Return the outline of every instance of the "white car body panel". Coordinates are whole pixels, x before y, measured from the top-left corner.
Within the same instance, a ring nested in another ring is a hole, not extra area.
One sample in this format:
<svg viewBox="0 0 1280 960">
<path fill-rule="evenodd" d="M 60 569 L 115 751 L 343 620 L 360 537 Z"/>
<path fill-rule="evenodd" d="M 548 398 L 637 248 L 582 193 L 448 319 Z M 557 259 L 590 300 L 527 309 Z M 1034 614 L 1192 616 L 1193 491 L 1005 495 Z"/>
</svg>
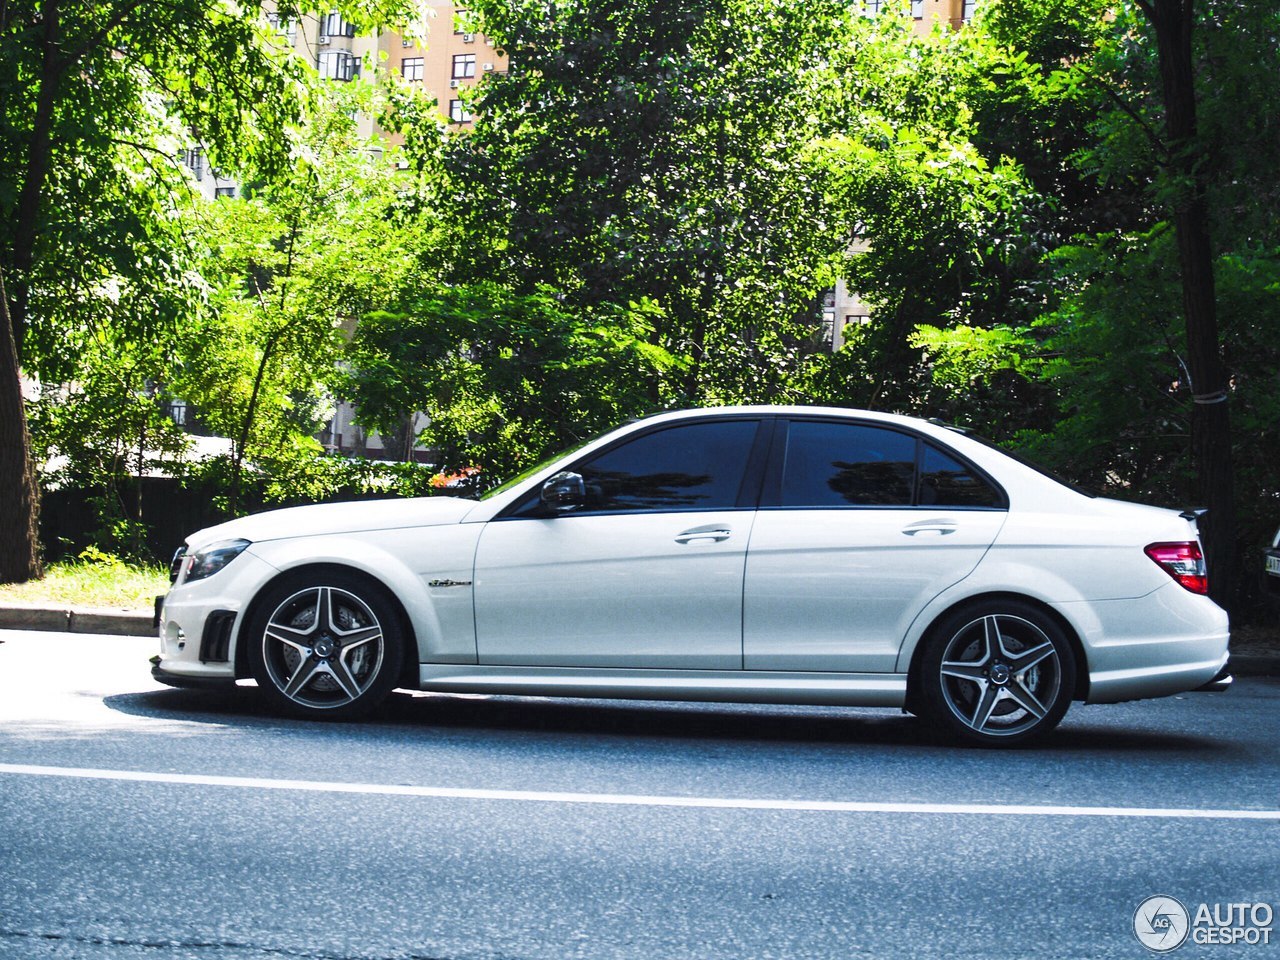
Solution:
<svg viewBox="0 0 1280 960">
<path fill-rule="evenodd" d="M 181 677 L 217 678 L 234 676 L 232 662 L 201 662 L 201 644 L 204 626 L 211 614 L 221 609 L 237 613 L 232 635 L 240 629 L 244 606 L 264 586 L 280 572 L 249 549 L 217 575 L 188 584 L 180 581 L 166 596 L 159 625 L 160 657 L 166 672 Z"/>
<path fill-rule="evenodd" d="M 399 529 L 415 529 L 459 522 L 477 507 L 474 501 L 442 496 L 424 498 L 367 500 L 283 508 L 234 519 L 200 531 L 187 539 L 190 553 L 209 543 L 243 537 L 255 543 L 330 534 L 359 533 Z"/>
<path fill-rule="evenodd" d="M 747 670 L 894 672 L 905 633 L 921 609 L 934 597 L 966 576 L 977 566 L 1006 520 L 1004 510 L 874 509 L 762 509 L 755 523 L 747 564 L 743 620 L 743 658 Z"/>
<path fill-rule="evenodd" d="M 476 651 L 472 586 L 472 558 L 483 527 L 456 523 L 420 528 L 382 529 L 373 540 L 352 533 L 256 543 L 253 550 L 282 572 L 313 564 L 333 564 L 346 566 L 367 574 L 391 590 L 405 610 L 417 640 L 419 662 L 476 663 Z"/>
<path fill-rule="evenodd" d="M 622 699 L 684 700 L 715 702 L 750 702 L 805 705 L 835 705 L 901 707 L 905 700 L 907 680 L 906 675 L 744 671 L 611 669 L 486 666 L 468 668 L 451 665 L 422 664 L 419 672 L 422 689 L 440 692 L 477 693 L 524 696 L 608 697 Z"/>
<path fill-rule="evenodd" d="M 754 511 L 729 511 L 615 514 L 496 521 L 485 525 L 474 564 L 478 658 L 482 664 L 580 667 L 739 669 L 742 664 L 742 599 L 744 562 Z"/>
</svg>

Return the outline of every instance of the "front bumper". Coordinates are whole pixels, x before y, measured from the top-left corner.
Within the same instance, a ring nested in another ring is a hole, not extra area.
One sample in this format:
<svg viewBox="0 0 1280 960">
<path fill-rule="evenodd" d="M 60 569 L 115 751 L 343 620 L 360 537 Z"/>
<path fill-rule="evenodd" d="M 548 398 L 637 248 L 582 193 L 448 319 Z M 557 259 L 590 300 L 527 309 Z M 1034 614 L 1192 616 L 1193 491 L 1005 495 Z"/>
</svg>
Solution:
<svg viewBox="0 0 1280 960">
<path fill-rule="evenodd" d="M 151 675 L 156 681 L 173 687 L 187 689 L 209 689 L 224 690 L 235 686 L 236 682 L 234 677 L 216 675 L 206 676 L 192 676 L 170 673 L 164 669 L 160 656 L 156 655 L 149 660 L 152 666 Z"/>
<path fill-rule="evenodd" d="M 180 581 L 167 594 L 160 609 L 159 626 L 160 654 L 153 666 L 153 676 L 161 682 L 176 686 L 210 685 L 235 680 L 235 642 L 248 602 L 278 570 L 246 550 L 223 570 L 205 579 L 190 584 Z"/>
</svg>

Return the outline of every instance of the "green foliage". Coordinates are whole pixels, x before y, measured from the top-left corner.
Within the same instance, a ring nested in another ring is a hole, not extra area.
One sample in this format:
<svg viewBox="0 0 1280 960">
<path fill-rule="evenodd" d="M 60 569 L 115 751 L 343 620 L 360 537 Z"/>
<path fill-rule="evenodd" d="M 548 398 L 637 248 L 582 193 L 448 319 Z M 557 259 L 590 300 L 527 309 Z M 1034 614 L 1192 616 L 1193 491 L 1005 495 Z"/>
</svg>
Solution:
<svg viewBox="0 0 1280 960">
<path fill-rule="evenodd" d="M 1058 469 L 1114 496 L 1184 506 L 1197 500 L 1188 454 L 1192 400 L 1186 361 L 1173 232 L 1163 224 L 1149 233 L 1102 238 L 1059 250 L 1052 260 L 1065 293 L 1059 308 L 1038 320 L 1045 358 L 1042 374 L 1060 397 L 1062 418 L 1020 438 L 1035 454 Z M 1257 551 L 1273 530 L 1280 489 L 1274 465 L 1280 460 L 1280 330 L 1274 307 L 1280 290 L 1280 260 L 1273 254 L 1258 257 L 1220 256 L 1215 265 L 1226 352 L 1233 372 L 1232 407 L 1239 439 L 1235 445 L 1239 512 L 1244 542 Z"/>
<path fill-rule="evenodd" d="M 54 481 L 100 488 L 101 542 L 126 555 L 140 542 L 125 476 L 160 462 L 226 489 L 226 507 L 379 492 L 432 493 L 443 480 L 432 468 L 325 457 L 314 436 L 337 398 L 356 400 L 362 427 L 380 432 L 401 460 L 429 448 L 443 470 L 505 475 L 635 414 L 679 404 L 778 401 L 856 404 L 943 417 L 1029 447 L 1063 471 L 1115 494 L 1181 504 L 1191 497 L 1190 400 L 1172 217 L 1200 192 L 1209 210 L 1224 357 L 1230 369 L 1240 507 L 1248 537 L 1274 528 L 1279 457 L 1280 125 L 1280 8 L 1263 0 L 1202 0 L 1194 34 L 1200 118 L 1197 142 L 1171 144 L 1150 22 L 1135 3 L 985 0 L 974 25 L 915 37 L 905 15 L 864 16 L 844 0 L 473 0 L 468 15 L 512 61 L 465 92 L 476 121 L 463 132 L 439 119 L 434 103 L 400 82 L 318 86 L 267 27 L 258 7 L 196 0 L 0 3 L 0 266 L 15 285 L 25 368 L 43 383 L 30 420 Z M 174 158 L 195 139 L 248 186 L 239 200 L 198 204 Z M 191 465 L 160 403 L 179 398 L 194 404 L 205 427 L 235 440 L 235 456 Z M 870 305 L 872 323 L 844 331 L 842 350 L 828 352 L 821 333 L 822 295 L 840 277 Z M 409 20 L 421 35 L 430 4 L 399 0 L 350 0 L 337 6 L 358 28 Z M 402 136 L 411 171 L 394 170 L 388 145 L 362 137 L 356 114 Z M 51 72 L 43 50 L 51 15 L 63 64 Z M 284 17 L 329 6 L 278 3 Z"/>
<path fill-rule="evenodd" d="M 650 385 L 650 403 L 721 401 L 755 396 L 777 387 L 778 377 L 742 378 L 743 358 L 785 368 L 787 355 L 813 348 L 809 337 L 817 323 L 814 296 L 834 280 L 832 269 L 845 241 L 823 223 L 821 170 L 798 162 L 805 145 L 825 124 L 831 64 L 854 19 L 846 4 L 827 0 L 802 4 L 773 0 L 621 0 L 548 4 L 534 0 L 483 0 L 468 6 L 477 23 L 511 57 L 512 69 L 478 86 L 473 131 L 452 141 L 445 159 L 457 217 L 470 244 L 446 279 L 468 283 L 495 280 L 520 293 L 554 287 L 574 309 L 653 301 L 660 309 L 649 341 L 672 354 L 689 356 L 689 366 Z"/>
<path fill-rule="evenodd" d="M 660 312 L 651 304 L 631 304 L 625 310 L 607 306 L 591 311 L 567 307 L 547 289 L 521 295 L 493 283 L 438 287 L 401 302 L 407 313 L 374 312 L 362 320 L 347 351 L 343 393 L 357 402 L 363 423 L 387 436 L 408 412 L 423 410 L 431 420 L 418 440 L 435 451 L 442 469 L 477 467 L 494 476 L 510 475 L 543 458 L 550 450 L 577 442 L 646 408 L 646 384 L 687 362 L 648 341 Z"/>
<path fill-rule="evenodd" d="M 1020 279 L 1036 260 L 1026 241 L 1045 205 L 1027 176 L 1023 162 L 984 136 L 977 114 L 1008 90 L 1030 91 L 1041 87 L 1040 74 L 1024 55 L 1001 48 L 979 29 L 914 36 L 900 19 L 883 17 L 861 23 L 841 62 L 838 132 L 812 145 L 807 161 L 826 172 L 828 214 L 848 244 L 843 276 L 872 309 L 869 328 L 846 332 L 848 344 L 831 362 L 844 376 L 819 376 L 834 401 L 980 422 L 1003 419 L 1012 409 L 997 396 L 974 398 L 972 377 L 956 379 L 945 363 L 929 362 L 923 349 L 941 342 L 927 330 L 971 329 L 978 338 L 988 329 L 1021 329 L 1030 322 L 1014 302 Z M 1024 371 L 1017 365 L 1005 363 L 1000 369 Z"/>
<path fill-rule="evenodd" d="M 200 269 L 210 288 L 210 310 L 182 337 L 173 370 L 172 390 L 197 405 L 207 427 L 236 441 L 229 508 L 236 510 L 245 461 L 275 478 L 270 497 L 314 489 L 313 461 L 322 449 L 314 437 L 334 412 L 328 385 L 347 337 L 361 315 L 389 297 L 414 262 L 415 246 L 398 227 L 396 207 L 407 184 L 386 158 L 380 143 L 361 137 L 354 114 L 378 109 L 371 88 L 329 89 L 320 98 L 291 170 L 251 189 L 240 198 L 214 203 L 204 211 L 209 249 Z"/>
</svg>

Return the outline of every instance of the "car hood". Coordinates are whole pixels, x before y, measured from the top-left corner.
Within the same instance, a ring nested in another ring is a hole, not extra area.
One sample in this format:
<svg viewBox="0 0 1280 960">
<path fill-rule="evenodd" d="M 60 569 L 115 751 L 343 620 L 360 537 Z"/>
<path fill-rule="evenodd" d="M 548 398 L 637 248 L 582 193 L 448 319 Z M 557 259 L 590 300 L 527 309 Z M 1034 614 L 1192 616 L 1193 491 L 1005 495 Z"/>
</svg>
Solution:
<svg viewBox="0 0 1280 960">
<path fill-rule="evenodd" d="M 474 501 L 450 497 L 427 497 L 410 499 L 386 499 L 333 503 L 278 509 L 235 519 L 197 532 L 187 539 L 188 552 L 193 552 L 203 546 L 220 540 L 239 539 L 257 542 L 309 536 L 352 533 L 410 527 L 459 523 L 476 505 Z"/>
</svg>

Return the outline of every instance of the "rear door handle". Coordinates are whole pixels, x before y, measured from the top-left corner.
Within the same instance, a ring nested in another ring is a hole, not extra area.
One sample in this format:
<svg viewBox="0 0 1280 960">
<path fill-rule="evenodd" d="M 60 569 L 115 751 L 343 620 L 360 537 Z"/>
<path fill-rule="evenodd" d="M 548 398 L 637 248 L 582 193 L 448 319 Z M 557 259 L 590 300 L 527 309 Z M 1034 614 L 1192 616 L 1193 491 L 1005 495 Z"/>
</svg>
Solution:
<svg viewBox="0 0 1280 960">
<path fill-rule="evenodd" d="M 707 541 L 720 542 L 728 539 L 731 535 L 731 529 L 720 526 L 711 525 L 704 527 L 694 528 L 683 532 L 675 537 L 676 543 L 687 544 L 700 541 Z"/>
<path fill-rule="evenodd" d="M 948 519 L 936 518 L 913 523 L 903 528 L 902 533 L 908 536 L 915 536 L 921 533 L 925 533 L 931 536 L 949 535 L 956 531 L 958 525 L 953 521 Z"/>
</svg>

